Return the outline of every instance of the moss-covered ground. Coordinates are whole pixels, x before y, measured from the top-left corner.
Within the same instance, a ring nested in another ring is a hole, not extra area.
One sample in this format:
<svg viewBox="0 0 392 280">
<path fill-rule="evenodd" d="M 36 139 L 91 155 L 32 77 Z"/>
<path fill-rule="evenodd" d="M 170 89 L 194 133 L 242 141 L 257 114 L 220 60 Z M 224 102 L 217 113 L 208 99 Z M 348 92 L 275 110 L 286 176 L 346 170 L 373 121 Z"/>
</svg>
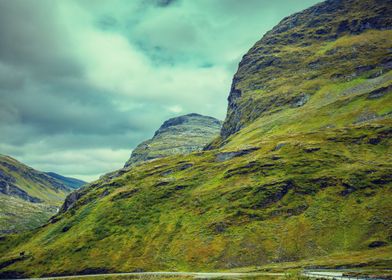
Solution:
<svg viewBox="0 0 392 280">
<path fill-rule="evenodd" d="M 345 254 L 353 258 L 334 259 L 335 265 L 349 263 L 353 266 L 363 262 L 372 264 L 372 258 L 376 258 L 378 264 L 392 265 L 392 249 L 391 245 L 392 227 L 390 140 L 390 120 L 381 120 L 338 128 L 332 128 L 321 131 L 266 137 L 256 146 L 258 150 L 220 162 L 216 157 L 224 151 L 217 150 L 201 152 L 181 157 L 176 156 L 158 160 L 139 166 L 110 181 L 96 182 L 74 207 L 59 216 L 57 222 L 23 235 L 9 236 L 0 243 L 0 249 L 4 254 L 1 260 L 5 261 L 16 257 L 21 251 L 28 252 L 27 258 L 7 266 L 4 270 L 23 271 L 30 275 L 63 274 L 82 272 L 89 267 L 106 271 L 169 270 L 213 270 L 267 264 L 273 262 L 290 262 L 338 254 Z M 365 250 L 357 256 L 350 252 Z"/>
</svg>

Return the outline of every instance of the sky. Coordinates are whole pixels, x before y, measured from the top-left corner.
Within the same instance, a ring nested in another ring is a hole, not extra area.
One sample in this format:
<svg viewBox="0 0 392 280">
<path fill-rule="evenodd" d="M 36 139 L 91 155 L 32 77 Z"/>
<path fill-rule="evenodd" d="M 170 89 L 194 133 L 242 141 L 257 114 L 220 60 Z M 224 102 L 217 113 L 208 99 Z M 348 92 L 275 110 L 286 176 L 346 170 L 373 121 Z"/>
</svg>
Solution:
<svg viewBox="0 0 392 280">
<path fill-rule="evenodd" d="M 314 0 L 129 0 L 0 0 L 0 154 L 9 155 L 30 166 L 42 171 L 52 171 L 63 175 L 91 181 L 108 172 L 121 168 L 129 157 L 132 150 L 138 143 L 151 137 L 163 122 L 169 118 L 190 113 L 198 113 L 224 120 L 231 81 L 241 59 L 248 49 L 283 18 L 319 2 Z"/>
</svg>

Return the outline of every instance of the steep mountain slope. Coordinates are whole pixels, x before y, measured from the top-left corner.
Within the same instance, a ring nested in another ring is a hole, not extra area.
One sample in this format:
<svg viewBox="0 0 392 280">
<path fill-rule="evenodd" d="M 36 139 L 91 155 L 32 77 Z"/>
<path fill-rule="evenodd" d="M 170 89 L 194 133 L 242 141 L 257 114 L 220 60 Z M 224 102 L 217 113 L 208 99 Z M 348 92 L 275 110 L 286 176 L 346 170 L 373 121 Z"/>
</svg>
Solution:
<svg viewBox="0 0 392 280">
<path fill-rule="evenodd" d="M 166 121 L 163 124 L 155 133 L 153 138 L 143 142 L 134 149 L 130 158 L 125 165 L 125 167 L 132 166 L 139 163 L 150 160 L 177 154 L 187 154 L 191 152 L 200 150 L 207 144 L 219 135 L 221 127 L 221 122 L 214 118 L 193 113 L 186 115 L 173 118 Z"/>
<path fill-rule="evenodd" d="M 390 13 L 392 0 L 370 1 L 344 0 L 346 1 L 329 0 L 285 19 L 255 44 L 243 58 L 234 77 L 230 94 L 228 99 L 229 103 L 227 117 L 223 125 L 221 135 L 224 140 L 261 116 L 273 115 L 283 111 L 299 111 L 297 110 L 287 110 L 303 107 L 308 101 L 324 106 L 328 103 L 332 104 L 335 98 L 355 98 L 356 94 L 368 92 L 379 87 L 388 82 L 389 77 L 381 78 L 379 77 L 392 69 L 391 44 L 392 31 L 390 31 L 392 24 Z M 358 86 L 351 91 L 343 91 L 340 96 L 326 92 L 356 85 Z M 324 100 L 314 100 L 322 96 L 312 97 L 324 87 Z M 367 116 L 378 117 L 384 117 L 376 115 L 370 109 Z M 365 81 L 364 89 L 359 85 Z M 380 95 L 374 94 L 374 98 Z"/>
<path fill-rule="evenodd" d="M 69 177 L 66 177 L 56 173 L 52 172 L 44 172 L 49 176 L 54 178 L 70 188 L 75 189 L 77 189 L 86 184 L 86 182 L 81 180 Z"/>
<path fill-rule="evenodd" d="M 63 202 L 65 197 L 72 189 L 56 179 L 42 172 L 33 169 L 8 156 L 0 155 L 0 214 L 0 233 L 12 232 L 36 227 L 42 225 L 53 215 L 54 215 Z"/>
<path fill-rule="evenodd" d="M 392 267 L 392 169 L 391 152 L 392 120 L 391 23 L 388 17 L 392 12 L 392 2 L 373 0 L 329 0 L 284 20 L 251 49 L 241 62 L 230 93 L 228 113 L 219 139 L 209 145 L 209 150 L 162 158 L 118 171 L 82 188 L 73 199 L 48 225 L 30 232 L 6 237 L 0 243 L 0 264 L 2 275 L 36 276 L 40 275 L 114 271 L 153 270 L 208 270 L 302 260 L 302 264 Z M 19 258 L 21 251 L 29 252 Z M 266 56 L 273 56 L 267 64 Z"/>
</svg>

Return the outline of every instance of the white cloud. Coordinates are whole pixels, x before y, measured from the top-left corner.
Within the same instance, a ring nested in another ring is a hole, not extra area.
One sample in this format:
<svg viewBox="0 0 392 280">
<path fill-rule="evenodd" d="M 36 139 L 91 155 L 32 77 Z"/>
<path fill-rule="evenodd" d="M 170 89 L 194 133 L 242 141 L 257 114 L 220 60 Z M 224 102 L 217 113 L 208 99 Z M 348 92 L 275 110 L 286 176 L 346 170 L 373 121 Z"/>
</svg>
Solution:
<svg viewBox="0 0 392 280">
<path fill-rule="evenodd" d="M 176 105 L 168 107 L 168 111 L 174 113 L 176 113 L 177 114 L 182 112 L 183 110 L 183 108 L 181 106 Z"/>
</svg>

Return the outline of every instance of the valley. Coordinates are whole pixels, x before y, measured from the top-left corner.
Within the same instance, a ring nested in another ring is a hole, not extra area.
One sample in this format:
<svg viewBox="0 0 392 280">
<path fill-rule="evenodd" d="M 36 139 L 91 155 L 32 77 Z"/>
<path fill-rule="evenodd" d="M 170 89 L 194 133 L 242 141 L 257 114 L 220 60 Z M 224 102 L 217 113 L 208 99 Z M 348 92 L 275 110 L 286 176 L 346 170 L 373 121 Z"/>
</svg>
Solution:
<svg viewBox="0 0 392 280">
<path fill-rule="evenodd" d="M 0 155 L 0 233 L 13 233 L 41 226 L 48 222 L 49 218 L 56 214 L 60 208 L 67 194 L 86 182 L 78 181 L 77 185 L 70 185 L 66 182 L 42 172 L 36 170 L 8 156 Z"/>
</svg>

